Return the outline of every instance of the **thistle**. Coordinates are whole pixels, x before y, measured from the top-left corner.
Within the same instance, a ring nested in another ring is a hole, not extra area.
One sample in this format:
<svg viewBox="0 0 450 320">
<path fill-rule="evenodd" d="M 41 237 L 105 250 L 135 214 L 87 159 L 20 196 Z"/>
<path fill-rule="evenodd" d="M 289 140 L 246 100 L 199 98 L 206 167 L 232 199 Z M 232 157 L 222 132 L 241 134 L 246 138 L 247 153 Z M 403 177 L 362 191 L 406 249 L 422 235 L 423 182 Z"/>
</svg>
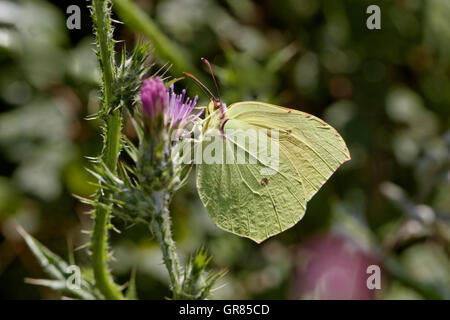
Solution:
<svg viewBox="0 0 450 320">
<path fill-rule="evenodd" d="M 91 240 L 86 246 L 92 250 L 92 266 L 94 279 L 82 279 L 82 287 L 76 290 L 66 284 L 70 276 L 65 269 L 67 265 L 65 262 L 23 231 L 24 238 L 48 275 L 53 280 L 35 280 L 34 283 L 51 287 L 60 290 L 70 297 L 85 299 L 122 299 L 136 296 L 135 292 L 128 292 L 125 296 L 120 286 L 116 284 L 108 268 L 108 231 L 112 226 L 109 216 L 114 215 L 130 223 L 143 222 L 148 224 L 161 249 L 164 263 L 168 271 L 173 298 L 202 299 L 207 297 L 211 288 L 220 275 L 207 273 L 205 269 L 209 260 L 202 249 L 193 255 L 184 268 L 180 262 L 172 236 L 169 204 L 174 192 L 185 183 L 192 165 L 182 165 L 174 163 L 174 158 L 178 157 L 177 141 L 172 141 L 170 137 L 180 138 L 179 130 L 185 130 L 199 118 L 202 112 L 193 113 L 198 98 L 187 98 L 185 89 L 181 94 L 176 94 L 172 85 L 168 90 L 160 77 L 153 77 L 142 81 L 142 77 L 150 70 L 146 63 L 149 57 L 148 46 L 139 42 L 128 60 L 124 50 L 120 65 L 115 64 L 111 22 L 111 1 L 93 0 L 92 12 L 98 49 L 98 56 L 103 77 L 102 90 L 102 100 L 103 108 L 91 118 L 99 118 L 104 121 L 103 143 L 102 154 L 94 159 L 94 165 L 90 171 L 98 181 L 98 191 L 94 199 L 80 199 L 93 207 L 94 223 Z M 134 125 L 139 137 L 138 146 L 131 142 L 121 133 L 122 121 L 128 117 Z M 124 150 L 133 161 L 132 164 L 121 161 L 120 155 Z"/>
<path fill-rule="evenodd" d="M 172 85 L 167 89 L 162 79 L 158 77 L 153 77 L 143 81 L 140 91 L 140 99 L 141 103 L 134 112 L 133 122 L 139 137 L 139 142 L 137 146 L 126 139 L 125 144 L 125 150 L 134 161 L 134 165 L 120 165 L 118 174 L 112 173 L 106 166 L 98 167 L 94 173 L 101 182 L 100 186 L 106 192 L 112 194 L 109 201 L 115 215 L 131 223 L 140 221 L 148 224 L 162 250 L 164 263 L 168 271 L 174 298 L 197 299 L 205 298 L 213 285 L 218 278 L 220 274 L 210 274 L 204 271 L 209 259 L 205 258 L 205 253 L 201 250 L 191 257 L 186 267 L 182 269 L 176 250 L 171 231 L 171 220 L 168 208 L 173 193 L 185 183 L 193 164 L 179 164 L 174 159 L 180 157 L 180 150 L 177 146 L 190 131 L 185 129 L 193 126 L 203 111 L 193 112 L 198 98 L 192 99 L 186 96 L 186 91 L 182 90 L 181 94 L 176 94 Z M 204 263 L 197 263 L 192 270 L 192 261 L 200 261 Z"/>
<path fill-rule="evenodd" d="M 185 137 L 190 133 L 185 129 L 195 122 L 200 116 L 202 112 L 193 113 L 198 98 L 197 96 L 193 99 L 186 97 L 186 90 L 183 89 L 181 94 L 175 94 L 173 85 L 171 85 L 168 91 L 160 77 L 154 77 L 144 80 L 140 91 L 140 95 L 142 104 L 143 122 L 145 128 L 139 130 L 143 132 L 141 140 L 139 144 L 139 153 L 137 156 L 137 175 L 143 185 L 151 186 L 151 190 L 159 190 L 166 189 L 173 191 L 179 188 L 182 184 L 191 168 L 191 165 L 177 165 L 173 158 L 179 158 L 179 149 L 175 147 L 181 137 Z"/>
<path fill-rule="evenodd" d="M 144 81 L 140 91 L 143 110 L 145 114 L 151 121 L 152 127 L 156 127 L 156 129 L 165 129 L 170 131 L 178 129 L 184 129 L 202 115 L 203 110 L 195 114 L 192 114 L 198 99 L 197 95 L 193 100 L 186 96 L 186 91 L 184 88 L 181 94 L 176 94 L 174 91 L 174 85 L 172 84 L 168 91 L 160 77 L 153 77 Z M 162 118 L 162 128 L 157 126 Z"/>
</svg>

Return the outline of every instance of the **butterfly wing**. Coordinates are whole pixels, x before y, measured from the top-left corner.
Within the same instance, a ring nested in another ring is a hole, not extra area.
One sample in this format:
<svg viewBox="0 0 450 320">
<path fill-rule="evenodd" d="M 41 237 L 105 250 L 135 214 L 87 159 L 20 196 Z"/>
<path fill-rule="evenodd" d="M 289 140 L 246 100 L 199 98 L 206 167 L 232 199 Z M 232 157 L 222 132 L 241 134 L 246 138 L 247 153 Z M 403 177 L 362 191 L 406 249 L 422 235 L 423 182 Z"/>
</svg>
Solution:
<svg viewBox="0 0 450 320">
<path fill-rule="evenodd" d="M 296 173 L 303 182 L 303 186 L 305 190 L 306 200 L 310 200 L 317 191 L 344 162 L 350 160 L 350 155 L 347 147 L 343 139 L 335 129 L 320 119 L 312 115 L 299 111 L 264 103 L 250 101 L 233 104 L 227 113 L 227 117 L 245 122 L 258 128 L 273 129 L 279 130 L 280 134 L 279 142 L 281 151 L 289 158 L 296 170 Z"/>
<path fill-rule="evenodd" d="M 216 159 L 215 163 L 201 163 L 197 169 L 197 181 L 200 197 L 215 224 L 228 231 L 260 242 L 295 225 L 305 215 L 306 203 L 339 166 L 349 158 L 348 151 L 342 139 L 334 129 L 319 119 L 308 114 L 257 102 L 241 102 L 231 106 L 225 115 L 228 120 L 225 124 L 225 136 L 217 139 L 222 133 L 217 131 L 215 139 L 203 141 L 202 145 L 205 157 L 213 148 Z M 275 155 L 272 150 L 277 150 L 278 162 L 268 161 Z M 254 144 L 255 138 L 258 143 L 257 149 Z M 217 145 L 212 148 L 213 140 Z"/>
</svg>

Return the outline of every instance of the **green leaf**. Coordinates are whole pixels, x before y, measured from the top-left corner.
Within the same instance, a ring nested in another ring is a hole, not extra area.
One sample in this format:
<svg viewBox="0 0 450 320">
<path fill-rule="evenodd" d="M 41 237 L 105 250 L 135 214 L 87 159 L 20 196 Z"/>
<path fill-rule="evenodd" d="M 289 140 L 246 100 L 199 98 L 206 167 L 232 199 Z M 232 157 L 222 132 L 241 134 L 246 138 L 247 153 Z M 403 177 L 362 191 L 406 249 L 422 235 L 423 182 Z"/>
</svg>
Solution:
<svg viewBox="0 0 450 320">
<path fill-rule="evenodd" d="M 126 292 L 125 298 L 128 300 L 138 300 L 136 285 L 136 271 L 137 270 L 133 269 L 128 285 L 128 288 Z"/>
<path fill-rule="evenodd" d="M 70 265 L 60 257 L 52 252 L 38 241 L 26 232 L 20 225 L 17 229 L 36 258 L 46 274 L 51 278 L 51 280 L 43 279 L 27 279 L 27 283 L 49 287 L 55 290 L 61 291 L 65 295 L 75 298 L 88 300 L 92 300 L 100 298 L 99 294 L 95 292 L 92 284 L 83 279 L 82 279 L 80 288 L 75 288 L 67 286 L 73 273 L 69 270 Z"/>
</svg>

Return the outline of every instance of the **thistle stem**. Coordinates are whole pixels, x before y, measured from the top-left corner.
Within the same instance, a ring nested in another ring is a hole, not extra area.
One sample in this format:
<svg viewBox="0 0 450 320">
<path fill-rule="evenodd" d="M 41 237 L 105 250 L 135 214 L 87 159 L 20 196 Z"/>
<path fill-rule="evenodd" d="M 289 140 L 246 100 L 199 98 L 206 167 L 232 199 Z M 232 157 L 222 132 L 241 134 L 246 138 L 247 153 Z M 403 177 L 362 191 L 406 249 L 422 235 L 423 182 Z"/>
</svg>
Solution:
<svg viewBox="0 0 450 320">
<path fill-rule="evenodd" d="M 163 254 L 163 260 L 169 274 L 174 299 L 181 298 L 181 285 L 182 275 L 177 253 L 176 252 L 176 246 L 172 236 L 171 227 L 171 221 L 169 209 L 170 196 L 167 192 L 163 192 L 154 197 L 160 199 L 155 199 L 154 203 L 159 207 L 156 214 L 154 216 L 154 232 Z"/>
<path fill-rule="evenodd" d="M 92 260 L 95 282 L 97 287 L 106 299 L 123 299 L 123 295 L 113 280 L 108 268 L 107 262 L 108 258 L 107 231 L 109 227 L 110 219 L 110 208 L 101 205 L 96 208 L 93 233 L 92 238 Z M 93 0 L 93 14 L 97 40 L 99 49 L 99 56 L 103 79 L 103 96 L 104 110 L 108 111 L 113 110 L 113 104 L 114 97 L 112 89 L 114 64 L 112 58 L 111 40 L 109 32 L 111 31 L 109 11 L 109 1 L 105 0 Z M 122 121 L 119 110 L 110 113 L 106 122 L 105 131 L 105 138 L 102 156 L 102 160 L 105 164 L 112 172 L 116 172 L 117 161 L 120 150 L 121 131 Z M 108 194 L 102 194 L 97 201 L 102 202 L 102 197 L 108 197 Z"/>
<path fill-rule="evenodd" d="M 95 213 L 94 228 L 92 238 L 92 258 L 93 268 L 96 285 L 100 292 L 104 295 L 106 299 L 122 299 L 123 295 L 114 282 L 108 268 L 107 262 L 108 258 L 107 233 L 110 221 L 110 209 L 105 206 L 98 206 Z M 111 171 L 115 171 L 117 163 L 117 156 L 120 150 L 120 142 L 121 118 L 119 113 L 115 112 L 110 117 L 106 125 L 106 130 L 105 149 L 101 158 Z M 102 197 L 108 197 L 109 195 L 105 193 Z M 101 196 L 97 201 L 102 202 Z"/>
</svg>

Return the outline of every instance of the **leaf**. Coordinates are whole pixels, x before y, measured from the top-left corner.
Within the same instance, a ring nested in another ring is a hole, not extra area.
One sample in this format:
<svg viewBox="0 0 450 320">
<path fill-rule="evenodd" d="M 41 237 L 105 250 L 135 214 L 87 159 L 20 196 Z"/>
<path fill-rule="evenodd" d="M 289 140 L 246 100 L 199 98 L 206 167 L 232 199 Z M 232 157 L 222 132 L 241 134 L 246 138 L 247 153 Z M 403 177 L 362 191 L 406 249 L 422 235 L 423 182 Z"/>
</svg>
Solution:
<svg viewBox="0 0 450 320">
<path fill-rule="evenodd" d="M 128 284 L 128 288 L 126 292 L 125 298 L 128 300 L 138 300 L 136 285 L 136 270 L 134 269 L 133 268 L 132 273 Z"/>
<path fill-rule="evenodd" d="M 76 289 L 68 286 L 72 273 L 70 270 L 70 265 L 65 262 L 62 258 L 55 254 L 26 232 L 20 225 L 17 229 L 20 234 L 24 239 L 33 254 L 37 259 L 44 271 L 52 280 L 42 279 L 26 279 L 26 282 L 37 285 L 45 286 L 60 291 L 66 295 L 79 299 L 92 300 L 100 298 L 100 295 L 96 292 L 91 283 L 88 282 L 82 278 L 81 287 Z"/>
</svg>

